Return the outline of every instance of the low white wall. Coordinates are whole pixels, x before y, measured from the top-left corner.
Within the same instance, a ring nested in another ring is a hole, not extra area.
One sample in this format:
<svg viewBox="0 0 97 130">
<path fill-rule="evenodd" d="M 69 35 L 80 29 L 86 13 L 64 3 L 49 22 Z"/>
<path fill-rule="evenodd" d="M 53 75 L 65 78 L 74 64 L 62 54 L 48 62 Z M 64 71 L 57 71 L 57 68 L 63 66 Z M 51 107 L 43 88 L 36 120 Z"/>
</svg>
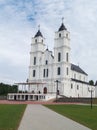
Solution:
<svg viewBox="0 0 97 130">
<path fill-rule="evenodd" d="M 95 96 L 97 99 L 97 86 L 95 86 Z"/>
</svg>

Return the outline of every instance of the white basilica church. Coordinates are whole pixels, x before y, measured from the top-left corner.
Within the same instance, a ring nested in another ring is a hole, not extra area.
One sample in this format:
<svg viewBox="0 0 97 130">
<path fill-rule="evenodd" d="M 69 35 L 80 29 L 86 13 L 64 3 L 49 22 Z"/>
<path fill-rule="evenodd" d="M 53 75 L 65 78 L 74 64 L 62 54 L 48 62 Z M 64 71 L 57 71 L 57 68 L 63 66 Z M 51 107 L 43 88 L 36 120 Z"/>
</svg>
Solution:
<svg viewBox="0 0 97 130">
<path fill-rule="evenodd" d="M 49 99 L 56 96 L 56 92 L 59 94 L 57 95 L 62 95 L 68 97 L 89 97 L 91 96 L 91 92 L 89 91 L 93 90 L 92 96 L 95 97 L 95 86 L 93 86 L 89 85 L 88 80 L 88 74 L 84 71 L 77 65 L 72 64 L 70 60 L 70 50 L 71 52 L 70 43 L 70 33 L 64 25 L 63 21 L 62 23 L 58 29 L 59 30 L 55 32 L 54 43 L 54 47 L 53 54 L 47 47 L 46 49 L 45 39 L 43 35 L 39 29 L 35 36 L 32 39 L 30 55 L 30 62 L 29 71 L 29 75 L 27 83 L 22 83 L 18 85 L 28 85 L 28 95 L 24 93 L 16 95 L 17 96 L 12 99 L 19 99 L 21 95 L 21 99 L 27 100 L 31 100 L 38 99 L 36 100 L 43 99 Z M 10 98 L 10 93 L 9 96 Z"/>
<path fill-rule="evenodd" d="M 87 81 L 88 77 L 87 73 L 86 73 L 77 65 L 72 64 L 70 61 L 70 49 L 71 51 L 70 44 L 70 33 L 66 28 L 63 23 L 62 23 L 57 32 L 55 32 L 54 45 L 54 57 L 51 51 L 45 48 L 45 40 L 40 30 L 38 30 L 38 31 L 34 37 L 32 39 L 30 57 L 29 76 L 29 82 L 38 82 L 45 83 L 44 88 L 40 85 L 39 90 L 42 93 L 55 93 L 56 91 L 56 82 L 54 81 L 58 80 L 59 81 L 58 86 L 58 92 L 61 96 L 62 95 L 69 97 L 89 97 L 89 87 L 91 90 L 91 87 Z M 34 92 L 34 87 L 33 90 Z"/>
</svg>

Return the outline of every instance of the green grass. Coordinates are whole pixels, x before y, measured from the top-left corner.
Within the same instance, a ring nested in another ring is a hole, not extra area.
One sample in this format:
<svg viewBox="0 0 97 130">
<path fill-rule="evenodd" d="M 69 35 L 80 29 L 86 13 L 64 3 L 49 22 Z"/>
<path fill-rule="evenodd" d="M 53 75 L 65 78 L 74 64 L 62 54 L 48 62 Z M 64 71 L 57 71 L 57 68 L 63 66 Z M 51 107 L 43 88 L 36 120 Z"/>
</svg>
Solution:
<svg viewBox="0 0 97 130">
<path fill-rule="evenodd" d="M 0 130 L 17 130 L 19 124 L 23 114 L 26 107 L 26 105 L 10 105 L 0 104 Z"/>
<path fill-rule="evenodd" d="M 67 117 L 75 121 L 81 123 L 79 124 L 83 124 L 83 125 L 88 127 L 92 129 L 93 130 L 97 130 L 97 106 L 93 106 L 93 109 L 90 108 L 90 106 L 78 105 L 44 105 L 47 107 L 55 111 L 60 114 L 62 114 L 62 115 Z"/>
</svg>

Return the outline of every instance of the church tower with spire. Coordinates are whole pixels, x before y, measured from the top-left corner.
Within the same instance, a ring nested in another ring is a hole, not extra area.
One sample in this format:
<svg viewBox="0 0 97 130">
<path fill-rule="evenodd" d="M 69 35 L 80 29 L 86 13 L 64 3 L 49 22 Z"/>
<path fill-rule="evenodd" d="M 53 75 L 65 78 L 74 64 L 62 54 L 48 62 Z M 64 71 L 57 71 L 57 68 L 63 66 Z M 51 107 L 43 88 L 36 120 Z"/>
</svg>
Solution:
<svg viewBox="0 0 97 130">
<path fill-rule="evenodd" d="M 61 93 L 65 93 L 66 96 L 66 91 L 64 92 L 64 87 L 69 86 L 68 82 L 69 84 L 70 82 L 71 69 L 70 58 L 70 34 L 64 24 L 62 20 L 62 23 L 57 32 L 55 32 L 55 36 L 54 49 L 54 65 L 55 63 L 54 72 L 55 70 L 54 74 L 55 72 L 54 78 L 60 81 L 61 81 L 61 86 L 59 86 L 63 88 L 58 88 L 61 90 L 58 90 L 63 92 Z M 62 84 L 63 82 L 63 86 Z"/>
<path fill-rule="evenodd" d="M 45 40 L 40 30 L 40 26 L 37 32 L 33 38 L 32 39 L 31 47 L 30 58 L 29 74 L 29 82 L 31 82 L 39 79 L 39 69 L 41 56 L 45 49 L 45 47 L 44 40 Z"/>
</svg>

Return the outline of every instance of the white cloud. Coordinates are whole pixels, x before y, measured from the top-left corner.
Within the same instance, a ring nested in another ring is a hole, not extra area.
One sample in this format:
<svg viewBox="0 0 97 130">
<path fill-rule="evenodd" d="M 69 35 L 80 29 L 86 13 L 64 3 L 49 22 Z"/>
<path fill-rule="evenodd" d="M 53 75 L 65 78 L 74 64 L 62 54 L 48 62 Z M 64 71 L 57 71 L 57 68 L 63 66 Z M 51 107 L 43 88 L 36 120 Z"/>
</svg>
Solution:
<svg viewBox="0 0 97 130">
<path fill-rule="evenodd" d="M 16 0 L 18 1 L 12 0 L 0 0 L 0 69 L 1 74 L 0 77 L 0 81 L 2 81 L 2 76 L 6 82 L 8 78 L 12 83 L 11 79 L 20 81 L 27 78 L 28 74 L 29 58 L 30 45 L 31 41 L 31 37 L 34 36 L 37 31 L 37 27 L 40 23 L 42 33 L 46 39 L 46 44 L 51 50 L 53 49 L 54 39 L 54 32 L 57 31 L 61 23 L 61 18 L 64 17 L 64 22 L 68 30 L 70 31 L 71 35 L 71 54 L 72 54 L 71 58 L 72 62 L 77 63 L 79 63 L 82 67 L 89 75 L 90 79 L 92 79 L 96 80 L 97 75 L 95 72 L 97 64 L 97 60 L 96 59 L 97 55 L 96 51 L 97 45 L 97 36 L 96 38 L 97 30 L 97 1 L 95 0 L 91 1 L 91 0 L 50 0 L 49 1 L 45 0 Z M 7 67 L 3 66 L 3 63 L 8 65 Z M 12 75 L 8 77 L 6 75 Z M 9 68 L 10 72 L 8 70 Z M 19 73 L 21 72 L 22 74 Z"/>
</svg>

